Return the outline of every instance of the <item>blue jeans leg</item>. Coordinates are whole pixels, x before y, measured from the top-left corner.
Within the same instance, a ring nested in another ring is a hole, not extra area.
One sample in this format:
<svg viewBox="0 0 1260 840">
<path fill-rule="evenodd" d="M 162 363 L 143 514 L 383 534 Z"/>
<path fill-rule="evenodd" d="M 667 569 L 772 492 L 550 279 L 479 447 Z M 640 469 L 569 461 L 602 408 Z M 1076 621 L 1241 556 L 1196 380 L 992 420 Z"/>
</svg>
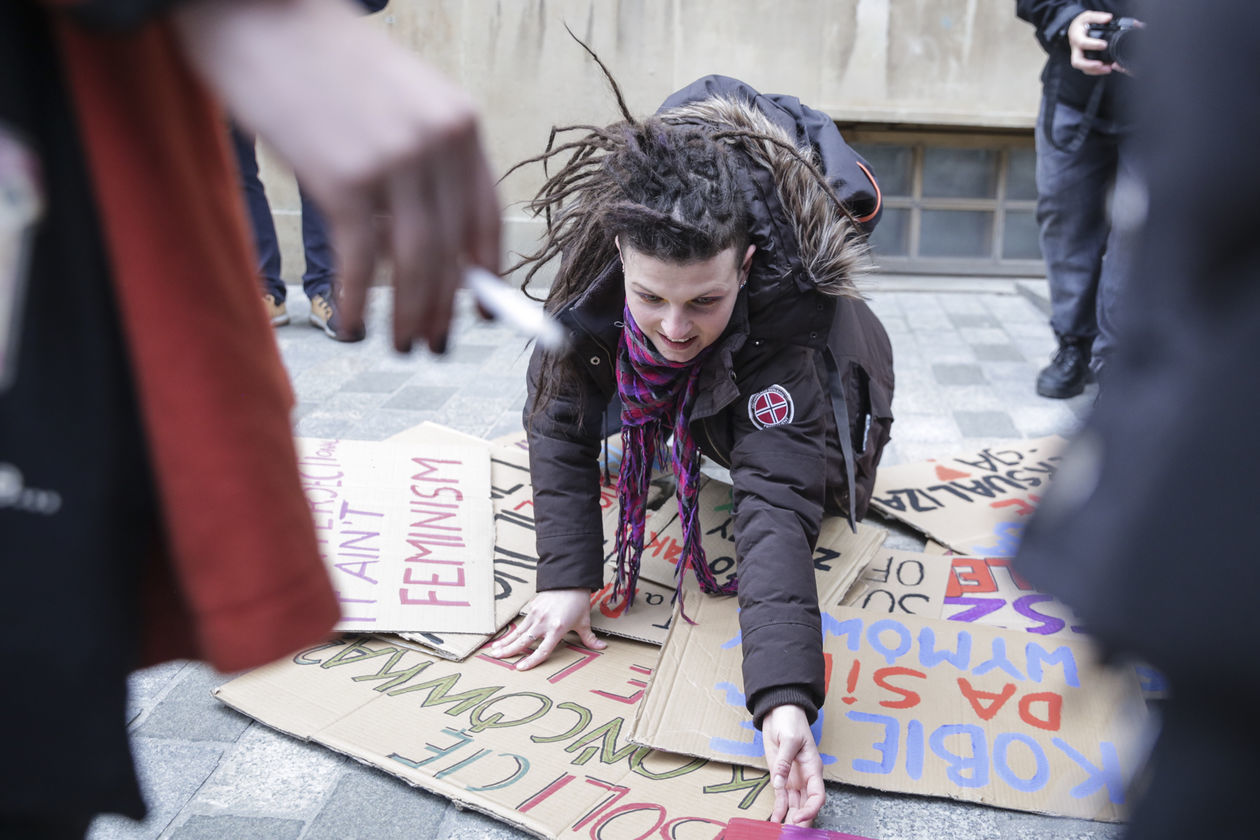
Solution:
<svg viewBox="0 0 1260 840">
<path fill-rule="evenodd" d="M 329 298 L 335 275 L 335 260 L 323 215 L 313 200 L 309 198 L 299 183 L 302 217 L 302 230 L 306 269 L 303 278 L 303 289 L 309 299 L 318 295 Z"/>
<path fill-rule="evenodd" d="M 1038 203 L 1037 208 L 1041 248 L 1046 263 L 1052 306 L 1051 326 L 1060 338 L 1091 342 L 1097 334 L 1097 295 L 1109 234 L 1106 205 L 1117 167 L 1117 138 L 1102 122 L 1089 130 L 1079 148 L 1065 151 L 1048 142 L 1045 135 L 1047 103 L 1043 100 L 1036 133 Z M 1075 137 L 1083 117 L 1080 111 L 1058 102 L 1053 115 L 1053 138 L 1064 147 Z"/>
<path fill-rule="evenodd" d="M 259 179 L 254 136 L 233 124 L 230 131 L 238 164 L 243 194 L 253 234 L 258 262 L 261 285 L 264 293 L 271 293 L 279 303 L 285 300 L 286 290 L 281 277 L 281 257 L 271 211 L 262 183 Z"/>
</svg>

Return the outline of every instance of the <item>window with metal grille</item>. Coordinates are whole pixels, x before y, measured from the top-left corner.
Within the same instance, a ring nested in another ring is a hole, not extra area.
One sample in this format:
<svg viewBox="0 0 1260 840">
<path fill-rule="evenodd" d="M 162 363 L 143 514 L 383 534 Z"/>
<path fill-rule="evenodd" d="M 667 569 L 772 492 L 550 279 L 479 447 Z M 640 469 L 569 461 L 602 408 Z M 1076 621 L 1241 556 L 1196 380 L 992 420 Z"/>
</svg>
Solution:
<svg viewBox="0 0 1260 840">
<path fill-rule="evenodd" d="M 1015 134 L 930 133 L 841 126 L 847 140 L 871 165 L 883 195 L 883 216 L 870 241 L 876 264 L 886 272 L 1043 276 L 1036 218 L 1035 154 L 1031 132 Z"/>
</svg>

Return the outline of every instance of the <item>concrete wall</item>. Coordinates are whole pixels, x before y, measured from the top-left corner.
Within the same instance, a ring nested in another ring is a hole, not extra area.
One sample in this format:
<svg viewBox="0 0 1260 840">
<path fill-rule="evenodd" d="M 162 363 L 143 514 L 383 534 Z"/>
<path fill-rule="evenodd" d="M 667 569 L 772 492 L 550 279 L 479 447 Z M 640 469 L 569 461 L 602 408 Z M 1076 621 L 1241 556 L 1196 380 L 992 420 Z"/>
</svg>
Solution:
<svg viewBox="0 0 1260 840">
<path fill-rule="evenodd" d="M 767 92 L 790 93 L 839 120 L 883 124 L 1019 128 L 1033 125 L 1039 90 L 1037 77 L 1043 57 L 1029 26 L 1014 17 L 1013 4 L 994 0 L 393 0 L 386 10 L 368 19 L 461 83 L 483 108 L 486 147 L 496 173 L 543 150 L 552 125 L 607 123 L 617 118 L 615 103 L 596 65 L 565 31 L 565 23 L 594 49 L 617 78 L 634 113 L 649 113 L 670 92 L 704 74 L 721 73 L 738 77 Z M 262 163 L 282 239 L 285 278 L 298 278 L 302 267 L 295 189 L 283 167 L 264 153 Z M 539 166 L 510 176 L 500 187 L 511 249 L 527 246 L 537 234 L 520 206 L 542 182 Z"/>
</svg>

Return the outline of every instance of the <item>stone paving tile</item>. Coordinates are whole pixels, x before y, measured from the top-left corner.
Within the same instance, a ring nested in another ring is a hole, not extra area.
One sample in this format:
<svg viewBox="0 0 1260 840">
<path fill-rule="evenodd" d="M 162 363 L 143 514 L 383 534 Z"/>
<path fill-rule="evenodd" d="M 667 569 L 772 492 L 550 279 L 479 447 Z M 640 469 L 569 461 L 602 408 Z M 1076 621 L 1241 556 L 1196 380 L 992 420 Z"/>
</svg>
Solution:
<svg viewBox="0 0 1260 840">
<path fill-rule="evenodd" d="M 458 388 L 448 387 L 434 387 L 425 385 L 403 387 L 381 405 L 384 409 L 411 410 L 440 411 L 458 392 Z"/>
<path fill-rule="evenodd" d="M 1011 811 L 997 811 L 1000 831 L 999 840 L 1119 840 L 1126 834 L 1126 825 L 1118 823 L 1109 823 L 1063 818 L 1047 818 L 1037 815 Z"/>
<path fill-rule="evenodd" d="M 208 666 L 197 664 L 183 670 L 177 683 L 133 732 L 140 737 L 173 739 L 191 742 L 206 741 L 233 742 L 249 727 L 250 721 L 212 698 L 211 690 L 224 681 L 224 677 Z"/>
<path fill-rule="evenodd" d="M 957 801 L 930 799 L 916 800 L 914 809 L 905 808 L 906 797 L 877 793 L 872 796 L 872 818 L 865 827 L 871 838 L 899 838 L 903 840 L 940 840 L 944 838 L 965 838 L 969 840 L 998 840 L 1000 833 L 998 811 L 993 808 Z"/>
<path fill-rule="evenodd" d="M 1044 404 L 1032 405 L 1019 405 L 1011 407 L 1007 412 L 1021 433 L 1028 437 L 1041 437 L 1053 434 L 1063 434 L 1078 427 L 1081 421 L 1071 407 L 1059 401 L 1045 400 Z"/>
<path fill-rule="evenodd" d="M 437 840 L 515 840 L 524 836 L 524 832 L 476 811 L 468 810 L 458 810 L 452 806 L 447 812 L 447 816 L 432 835 Z"/>
<path fill-rule="evenodd" d="M 931 414 L 939 410 L 945 400 L 942 395 L 946 387 L 930 381 L 923 384 L 904 383 L 898 380 L 893 401 L 893 414 L 896 419 L 904 413 L 921 414 Z M 897 431 L 897 422 L 895 418 L 894 423 L 894 436 Z"/>
<path fill-rule="evenodd" d="M 223 744 L 204 742 L 175 742 L 145 738 L 134 738 L 133 745 L 142 792 L 150 811 L 142 822 L 115 815 L 104 816 L 94 820 L 87 840 L 152 840 L 162 834 L 215 769 L 224 750 Z"/>
<path fill-rule="evenodd" d="M 1047 323 L 1041 320 L 1035 321 L 1018 321 L 1003 319 L 1001 323 L 1003 329 L 1009 336 L 1032 339 L 1042 339 L 1048 348 L 1053 348 L 1056 344 L 1053 332 Z"/>
<path fill-rule="evenodd" d="M 910 333 L 910 328 L 905 318 L 900 316 L 883 316 L 879 316 L 881 322 L 890 336 L 897 335 L 904 335 Z"/>
<path fill-rule="evenodd" d="M 953 416 L 964 437 L 971 438 L 1017 438 L 1021 436 L 1009 415 L 1003 411 L 974 411 L 954 410 Z"/>
<path fill-rule="evenodd" d="M 994 344 L 972 344 L 972 350 L 978 360 L 983 361 L 1024 361 L 1025 357 L 1016 347 L 1008 343 L 996 343 Z"/>
<path fill-rule="evenodd" d="M 1022 296 L 1013 295 L 1009 296 L 991 295 L 982 296 L 982 302 L 986 310 L 994 316 L 1000 323 L 1008 328 L 1014 325 L 1038 325 L 1050 334 L 1048 319 L 1041 312 Z"/>
<path fill-rule="evenodd" d="M 892 429 L 893 440 L 903 447 L 910 442 L 935 444 L 938 448 L 944 445 L 958 446 L 961 436 L 952 416 L 938 412 L 929 414 L 914 414 L 903 412 L 896 415 Z"/>
<path fill-rule="evenodd" d="M 224 840 L 228 838 L 235 840 L 297 840 L 305 826 L 304 822 L 297 820 L 232 816 L 213 816 L 195 815 L 168 835 L 169 840 Z"/>
<path fill-rule="evenodd" d="M 464 396 L 460 395 L 451 399 L 438 414 L 437 422 L 457 428 L 478 436 L 485 436 L 487 431 L 495 424 L 504 410 L 504 402 L 501 398 Z"/>
<path fill-rule="evenodd" d="M 977 295 L 969 294 L 949 294 L 944 293 L 931 296 L 941 310 L 952 316 L 969 314 L 976 315 L 988 314 L 984 305 Z"/>
<path fill-rule="evenodd" d="M 908 326 L 913 330 L 952 330 L 952 325 L 947 314 L 942 310 L 934 308 L 907 311 L 905 316 Z"/>
<path fill-rule="evenodd" d="M 323 401 L 317 408 L 302 416 L 296 424 L 296 432 L 299 436 L 329 438 L 344 437 L 348 429 L 376 410 L 390 395 L 382 393 L 366 393 L 338 392 L 328 399 Z"/>
<path fill-rule="evenodd" d="M 216 770 L 197 793 L 191 808 L 199 814 L 212 814 L 227 812 L 255 816 L 288 817 L 307 811 L 316 813 L 340 775 L 347 760 L 344 756 L 315 744 L 302 742 L 255 723 L 224 754 Z"/>
<path fill-rule="evenodd" d="M 987 312 L 948 312 L 949 319 L 954 326 L 960 328 L 1000 328 L 1000 322 Z"/>
<path fill-rule="evenodd" d="M 354 392 L 393 393 L 413 378 L 413 374 L 401 371 L 396 372 L 392 371 L 368 370 L 360 373 L 343 383 L 340 390 Z"/>
<path fill-rule="evenodd" d="M 350 838 L 395 838 L 432 836 L 429 832 L 441 822 L 450 802 L 445 798 L 411 786 L 383 772 L 352 762 L 327 800 L 324 807 L 312 821 L 301 840 L 346 840 Z"/>
<path fill-rule="evenodd" d="M 988 384 L 984 373 L 978 365 L 972 364 L 934 364 L 931 369 L 938 384 L 949 386 L 980 385 Z"/>
<path fill-rule="evenodd" d="M 941 400 L 937 407 L 938 411 L 943 410 L 954 411 L 959 410 L 976 412 L 989 411 L 1005 413 L 1008 404 L 988 385 L 965 385 L 940 388 Z"/>
<path fill-rule="evenodd" d="M 961 339 L 969 345 L 1001 345 L 1010 343 L 1010 337 L 1001 327 L 965 327 L 958 330 Z"/>
<path fill-rule="evenodd" d="M 438 422 L 441 413 L 434 411 L 394 410 L 382 408 L 349 426 L 344 433 L 344 437 L 353 440 L 381 441 L 426 422 Z"/>
<path fill-rule="evenodd" d="M 933 355 L 941 349 L 948 347 L 968 348 L 969 344 L 964 339 L 960 332 L 950 327 L 924 327 L 914 329 L 913 337 L 919 349 L 929 355 Z"/>
<path fill-rule="evenodd" d="M 129 726 L 137 724 L 143 716 L 154 707 L 178 679 L 181 672 L 189 664 L 183 661 L 175 661 L 136 671 L 128 679 L 128 707 L 127 718 Z"/>
</svg>

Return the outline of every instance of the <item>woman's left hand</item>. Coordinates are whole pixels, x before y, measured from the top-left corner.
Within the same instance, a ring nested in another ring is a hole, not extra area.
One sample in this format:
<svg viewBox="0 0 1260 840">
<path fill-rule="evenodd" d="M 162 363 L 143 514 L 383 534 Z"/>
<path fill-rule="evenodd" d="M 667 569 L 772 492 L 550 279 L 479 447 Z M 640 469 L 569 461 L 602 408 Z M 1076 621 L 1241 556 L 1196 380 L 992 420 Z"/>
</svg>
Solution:
<svg viewBox="0 0 1260 840">
<path fill-rule="evenodd" d="M 791 704 L 774 707 L 762 720 L 763 743 L 768 768 L 771 773 L 775 799 L 771 821 L 809 827 L 823 806 L 825 796 L 821 759 L 808 724 L 804 710 Z"/>
</svg>

